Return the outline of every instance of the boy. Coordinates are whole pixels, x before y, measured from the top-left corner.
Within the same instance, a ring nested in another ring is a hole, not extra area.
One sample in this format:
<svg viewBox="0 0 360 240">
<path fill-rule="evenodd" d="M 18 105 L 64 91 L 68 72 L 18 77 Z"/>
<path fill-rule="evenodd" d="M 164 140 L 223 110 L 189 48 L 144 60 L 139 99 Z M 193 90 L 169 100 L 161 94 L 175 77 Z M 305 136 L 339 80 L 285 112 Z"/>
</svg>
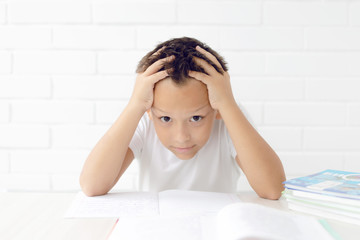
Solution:
<svg viewBox="0 0 360 240">
<path fill-rule="evenodd" d="M 106 194 L 116 183 L 135 157 L 139 160 L 140 172 L 140 190 L 153 191 L 161 191 L 167 189 L 183 189 L 204 191 L 235 192 L 241 168 L 255 192 L 261 197 L 271 199 L 278 199 L 283 189 L 282 182 L 286 179 L 281 162 L 276 154 L 251 125 L 240 110 L 233 96 L 230 84 L 230 79 L 225 62 L 217 53 L 196 39 L 184 37 L 170 40 L 160 44 L 143 58 L 138 65 L 136 82 L 130 101 L 119 117 L 94 148 L 85 163 L 81 174 L 80 181 L 83 192 L 89 196 Z"/>
</svg>

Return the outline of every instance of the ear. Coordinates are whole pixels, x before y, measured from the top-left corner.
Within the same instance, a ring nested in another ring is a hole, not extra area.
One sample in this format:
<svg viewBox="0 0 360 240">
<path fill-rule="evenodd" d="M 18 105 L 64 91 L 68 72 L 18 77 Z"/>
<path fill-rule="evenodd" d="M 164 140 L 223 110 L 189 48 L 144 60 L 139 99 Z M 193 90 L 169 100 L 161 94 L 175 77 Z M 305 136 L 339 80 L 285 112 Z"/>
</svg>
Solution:
<svg viewBox="0 0 360 240">
<path fill-rule="evenodd" d="M 217 111 L 216 112 L 216 119 L 218 120 L 222 119 L 222 118 L 221 114 Z"/>
<path fill-rule="evenodd" d="M 149 109 L 146 111 L 148 115 L 150 120 L 154 120 L 153 119 L 151 112 L 151 109 Z"/>
</svg>

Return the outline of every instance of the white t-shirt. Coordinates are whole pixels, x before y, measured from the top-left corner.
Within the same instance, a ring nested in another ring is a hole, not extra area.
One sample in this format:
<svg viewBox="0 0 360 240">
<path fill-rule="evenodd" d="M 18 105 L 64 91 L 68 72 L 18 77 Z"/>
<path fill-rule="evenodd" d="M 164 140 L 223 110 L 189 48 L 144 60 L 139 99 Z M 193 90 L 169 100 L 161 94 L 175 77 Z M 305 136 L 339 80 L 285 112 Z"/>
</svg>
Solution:
<svg viewBox="0 0 360 240">
<path fill-rule="evenodd" d="M 240 169 L 235 159 L 236 152 L 226 128 L 225 123 L 221 120 L 215 120 L 209 140 L 198 152 L 192 159 L 186 160 L 182 160 L 178 158 L 159 141 L 153 123 L 145 113 L 139 123 L 131 142 L 129 146 L 135 157 L 139 162 L 139 191 L 152 191 L 157 192 L 169 189 L 179 189 L 199 191 L 236 192 L 237 188 L 237 183 L 240 176 Z"/>
</svg>

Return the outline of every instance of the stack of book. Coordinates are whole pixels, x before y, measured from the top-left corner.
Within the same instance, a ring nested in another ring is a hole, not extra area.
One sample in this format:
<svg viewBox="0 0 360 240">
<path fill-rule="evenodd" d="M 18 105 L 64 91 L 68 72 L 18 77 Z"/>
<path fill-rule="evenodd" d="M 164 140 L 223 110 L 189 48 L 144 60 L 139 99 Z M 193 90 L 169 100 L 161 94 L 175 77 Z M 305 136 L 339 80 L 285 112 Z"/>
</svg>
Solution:
<svg viewBox="0 0 360 240">
<path fill-rule="evenodd" d="M 287 201 L 289 209 L 301 212 L 315 215 L 320 217 L 337 220 L 360 225 L 360 173 L 356 172 L 350 172 L 334 170 L 326 170 L 324 171 L 307 176 L 291 179 L 284 182 L 285 188 L 283 195 Z"/>
</svg>

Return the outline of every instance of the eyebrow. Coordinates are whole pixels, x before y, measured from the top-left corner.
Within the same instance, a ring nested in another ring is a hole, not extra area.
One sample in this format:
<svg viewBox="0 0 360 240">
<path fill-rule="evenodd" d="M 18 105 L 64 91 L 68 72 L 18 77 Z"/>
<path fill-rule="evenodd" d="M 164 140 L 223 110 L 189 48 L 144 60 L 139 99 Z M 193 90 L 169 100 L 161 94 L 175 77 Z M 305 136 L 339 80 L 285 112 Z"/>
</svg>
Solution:
<svg viewBox="0 0 360 240">
<path fill-rule="evenodd" d="M 208 104 L 207 104 L 203 106 L 198 108 L 199 109 L 197 109 L 191 112 L 194 113 L 195 113 L 199 111 L 208 106 L 210 105 Z M 163 113 L 168 114 L 168 112 L 162 110 L 156 107 L 151 107 L 154 109 Z"/>
</svg>

